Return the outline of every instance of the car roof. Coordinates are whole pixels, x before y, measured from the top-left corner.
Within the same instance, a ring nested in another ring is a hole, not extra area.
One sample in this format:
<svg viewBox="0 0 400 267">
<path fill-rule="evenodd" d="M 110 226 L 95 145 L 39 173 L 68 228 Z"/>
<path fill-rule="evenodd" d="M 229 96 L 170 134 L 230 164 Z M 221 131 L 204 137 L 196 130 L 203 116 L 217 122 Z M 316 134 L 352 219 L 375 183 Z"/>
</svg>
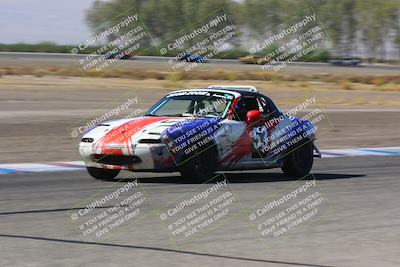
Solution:
<svg viewBox="0 0 400 267">
<path fill-rule="evenodd" d="M 199 88 L 197 89 L 187 89 L 177 90 L 170 93 L 167 95 L 179 92 L 196 91 L 204 91 L 213 92 L 228 93 L 232 94 L 236 97 L 235 98 L 243 96 L 244 97 L 249 96 L 258 97 L 262 97 L 266 99 L 275 110 L 279 110 L 278 109 L 274 103 L 269 97 L 262 94 L 258 92 L 256 92 L 240 89 L 230 89 L 232 88 L 226 89 L 217 89 L 203 88 Z"/>
</svg>

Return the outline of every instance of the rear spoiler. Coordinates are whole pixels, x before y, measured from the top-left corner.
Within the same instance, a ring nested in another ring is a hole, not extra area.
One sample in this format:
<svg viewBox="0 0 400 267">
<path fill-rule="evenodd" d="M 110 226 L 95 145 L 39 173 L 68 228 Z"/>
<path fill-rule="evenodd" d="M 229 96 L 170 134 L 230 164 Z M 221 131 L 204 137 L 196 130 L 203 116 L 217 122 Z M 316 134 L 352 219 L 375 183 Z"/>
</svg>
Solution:
<svg viewBox="0 0 400 267">
<path fill-rule="evenodd" d="M 238 85 L 212 85 L 208 86 L 208 89 L 232 89 L 246 91 L 254 92 L 258 92 L 258 91 L 255 86 Z"/>
</svg>

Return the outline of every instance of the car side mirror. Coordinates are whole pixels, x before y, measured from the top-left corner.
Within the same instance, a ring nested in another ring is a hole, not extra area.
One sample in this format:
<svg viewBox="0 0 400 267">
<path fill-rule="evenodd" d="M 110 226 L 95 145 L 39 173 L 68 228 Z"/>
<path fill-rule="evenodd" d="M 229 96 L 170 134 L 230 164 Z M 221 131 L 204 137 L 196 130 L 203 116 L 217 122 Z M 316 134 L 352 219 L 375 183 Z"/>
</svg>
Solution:
<svg viewBox="0 0 400 267">
<path fill-rule="evenodd" d="M 249 124 L 253 124 L 260 120 L 261 118 L 261 112 L 258 110 L 251 110 L 247 112 L 246 117 L 246 122 Z"/>
</svg>

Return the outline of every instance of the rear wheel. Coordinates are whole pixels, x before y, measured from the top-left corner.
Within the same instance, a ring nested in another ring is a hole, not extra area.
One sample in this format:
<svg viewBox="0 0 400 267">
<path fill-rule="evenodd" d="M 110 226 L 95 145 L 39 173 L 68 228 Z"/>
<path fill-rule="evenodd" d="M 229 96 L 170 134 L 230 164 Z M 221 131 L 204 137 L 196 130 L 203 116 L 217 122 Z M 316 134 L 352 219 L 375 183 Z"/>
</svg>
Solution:
<svg viewBox="0 0 400 267">
<path fill-rule="evenodd" d="M 101 180 L 111 180 L 117 176 L 119 174 L 120 170 L 105 169 L 92 167 L 87 167 L 87 170 L 88 172 L 93 178 Z"/>
<path fill-rule="evenodd" d="M 282 170 L 286 176 L 296 177 L 300 178 L 306 175 L 311 171 L 313 163 L 313 142 L 308 142 L 299 147 L 290 153 L 286 158 L 282 167 Z"/>
<path fill-rule="evenodd" d="M 180 168 L 180 172 L 183 177 L 188 178 L 197 182 L 205 182 L 213 177 L 216 169 L 216 163 L 217 159 L 216 154 L 217 152 L 212 147 L 204 151 L 196 154 L 188 159 L 182 164 Z"/>
</svg>

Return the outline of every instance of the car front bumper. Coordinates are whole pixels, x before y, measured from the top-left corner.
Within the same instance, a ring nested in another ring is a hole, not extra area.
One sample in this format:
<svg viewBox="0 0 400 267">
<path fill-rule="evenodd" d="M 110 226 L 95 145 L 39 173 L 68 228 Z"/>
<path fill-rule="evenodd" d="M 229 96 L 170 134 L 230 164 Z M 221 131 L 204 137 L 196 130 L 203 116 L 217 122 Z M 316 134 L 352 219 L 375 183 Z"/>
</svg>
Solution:
<svg viewBox="0 0 400 267">
<path fill-rule="evenodd" d="M 102 149 L 95 148 L 93 144 L 84 143 L 80 143 L 79 152 L 87 167 L 106 168 L 136 171 L 168 171 L 175 168 L 176 166 L 175 162 L 171 155 L 164 144 L 137 144 L 134 148 L 128 149 L 125 146 L 114 150 L 110 153 L 110 149 L 107 153 L 102 153 Z"/>
</svg>

